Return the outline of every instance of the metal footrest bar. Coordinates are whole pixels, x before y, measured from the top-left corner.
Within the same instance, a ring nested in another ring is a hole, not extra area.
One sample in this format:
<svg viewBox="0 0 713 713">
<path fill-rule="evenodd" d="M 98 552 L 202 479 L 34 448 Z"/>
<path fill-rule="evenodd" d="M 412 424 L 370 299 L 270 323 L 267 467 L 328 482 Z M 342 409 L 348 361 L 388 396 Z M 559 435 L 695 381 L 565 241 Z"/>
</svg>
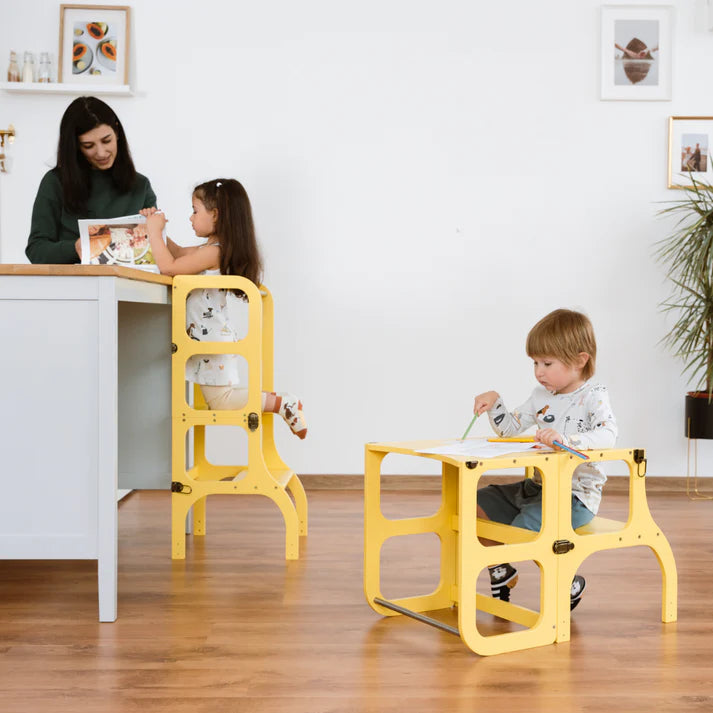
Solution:
<svg viewBox="0 0 713 713">
<path fill-rule="evenodd" d="M 456 628 L 434 619 L 400 606 L 391 602 L 375 597 L 373 601 L 377 604 L 419 621 L 457 636 L 460 637 L 460 631 Z"/>
</svg>

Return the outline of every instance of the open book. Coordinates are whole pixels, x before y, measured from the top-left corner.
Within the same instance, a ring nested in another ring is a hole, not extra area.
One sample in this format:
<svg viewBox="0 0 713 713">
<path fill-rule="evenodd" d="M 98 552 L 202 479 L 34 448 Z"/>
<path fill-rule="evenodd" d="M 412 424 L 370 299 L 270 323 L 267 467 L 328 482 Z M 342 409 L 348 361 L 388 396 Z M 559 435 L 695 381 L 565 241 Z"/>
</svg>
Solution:
<svg viewBox="0 0 713 713">
<path fill-rule="evenodd" d="M 82 264 L 103 265 L 117 265 L 137 268 L 157 273 L 159 270 L 152 253 L 146 227 L 146 218 L 138 214 L 108 219 L 96 218 L 78 220 L 82 258 Z"/>
</svg>

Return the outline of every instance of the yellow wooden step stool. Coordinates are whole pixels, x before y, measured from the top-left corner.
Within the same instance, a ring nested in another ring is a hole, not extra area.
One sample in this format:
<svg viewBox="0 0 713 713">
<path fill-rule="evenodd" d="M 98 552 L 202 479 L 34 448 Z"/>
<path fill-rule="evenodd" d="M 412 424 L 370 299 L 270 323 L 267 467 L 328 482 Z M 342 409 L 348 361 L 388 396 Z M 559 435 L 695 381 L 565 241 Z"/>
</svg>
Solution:
<svg viewBox="0 0 713 713">
<path fill-rule="evenodd" d="M 273 335 L 274 331 L 273 300 L 269 291 L 240 276 L 175 276 L 172 291 L 172 350 L 172 558 L 185 559 L 186 518 L 192 507 L 194 535 L 204 535 L 206 530 L 206 497 L 213 494 L 262 495 L 274 501 L 282 511 L 286 532 L 286 560 L 299 559 L 299 537 L 307 534 L 307 501 L 304 489 L 298 477 L 281 459 L 274 444 L 273 413 L 262 413 L 262 391 L 273 391 Z M 241 410 L 209 410 L 198 386 L 194 386 L 194 405 L 189 405 L 186 396 L 185 365 L 191 355 L 216 353 L 240 354 L 248 364 L 248 402 Z M 246 336 L 238 342 L 204 342 L 191 339 L 186 332 L 186 300 L 191 290 L 208 288 L 242 290 L 247 297 L 248 327 Z M 205 455 L 205 428 L 217 425 L 242 427 L 247 433 L 247 464 L 231 466 L 210 464 Z M 187 435 L 193 429 L 193 465 L 187 465 Z"/>
<path fill-rule="evenodd" d="M 476 461 L 463 456 L 425 454 L 418 451 L 440 445 L 444 441 L 423 441 L 415 442 L 366 444 L 365 460 L 364 591 L 371 608 L 385 616 L 403 614 L 459 636 L 471 650 L 483 656 L 567 641 L 570 637 L 570 584 L 582 561 L 597 551 L 644 545 L 652 549 L 662 570 L 662 622 L 676 621 L 677 595 L 676 567 L 670 545 L 649 512 L 645 490 L 646 458 L 643 450 L 613 449 L 587 452 L 592 462 L 623 461 L 629 468 L 629 514 L 626 523 L 597 517 L 588 525 L 573 531 L 571 524 L 571 483 L 573 471 L 582 461 L 567 452 L 522 452 Z M 381 463 L 390 452 L 435 459 L 442 462 L 442 493 L 439 511 L 428 517 L 386 519 L 381 508 Z M 536 532 L 476 518 L 476 495 L 479 478 L 485 471 L 523 469 L 531 474 L 535 469 L 541 474 L 543 485 L 543 511 L 541 531 Z M 434 592 L 387 601 L 381 594 L 381 548 L 388 538 L 434 532 L 440 540 L 440 581 Z M 532 560 L 540 565 L 540 607 L 538 611 L 475 592 L 477 576 L 489 565 Z M 476 625 L 476 609 L 522 625 L 525 629 L 483 636 Z M 458 605 L 458 628 L 422 613 Z M 478 535 L 504 544 L 486 547 L 479 542 Z"/>
</svg>

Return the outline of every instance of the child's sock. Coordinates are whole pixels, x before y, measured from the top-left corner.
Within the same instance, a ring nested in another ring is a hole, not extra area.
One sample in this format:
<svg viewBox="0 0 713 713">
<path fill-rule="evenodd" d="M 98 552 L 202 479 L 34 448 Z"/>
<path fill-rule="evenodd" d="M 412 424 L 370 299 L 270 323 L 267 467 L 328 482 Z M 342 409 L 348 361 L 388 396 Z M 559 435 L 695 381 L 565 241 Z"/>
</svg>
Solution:
<svg viewBox="0 0 713 713">
<path fill-rule="evenodd" d="M 290 428 L 300 439 L 304 439 L 307 434 L 307 426 L 302 409 L 302 405 L 298 398 L 292 394 L 285 392 L 264 392 L 264 411 L 278 414 L 283 418 Z"/>
</svg>

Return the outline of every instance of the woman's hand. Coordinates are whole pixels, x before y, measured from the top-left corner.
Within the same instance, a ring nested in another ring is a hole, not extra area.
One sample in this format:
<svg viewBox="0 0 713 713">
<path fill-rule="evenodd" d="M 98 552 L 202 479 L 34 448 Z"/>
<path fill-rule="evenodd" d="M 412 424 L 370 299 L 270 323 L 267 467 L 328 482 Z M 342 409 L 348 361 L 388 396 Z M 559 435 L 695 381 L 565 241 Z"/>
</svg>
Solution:
<svg viewBox="0 0 713 713">
<path fill-rule="evenodd" d="M 494 391 L 489 391 L 475 397 L 473 413 L 479 415 L 490 410 L 498 399 L 500 395 Z"/>
<path fill-rule="evenodd" d="M 81 261 L 82 254 L 81 251 L 81 238 L 78 238 L 75 243 L 75 250 Z"/>
<path fill-rule="evenodd" d="M 147 217 L 157 212 L 158 210 L 155 206 L 153 207 L 146 208 L 139 210 L 139 214 L 145 216 L 143 217 Z"/>
<path fill-rule="evenodd" d="M 545 429 L 540 429 L 535 433 L 534 440 L 550 447 L 554 447 L 554 441 L 563 442 L 563 438 L 562 435 L 553 429 L 549 428 Z"/>
</svg>

